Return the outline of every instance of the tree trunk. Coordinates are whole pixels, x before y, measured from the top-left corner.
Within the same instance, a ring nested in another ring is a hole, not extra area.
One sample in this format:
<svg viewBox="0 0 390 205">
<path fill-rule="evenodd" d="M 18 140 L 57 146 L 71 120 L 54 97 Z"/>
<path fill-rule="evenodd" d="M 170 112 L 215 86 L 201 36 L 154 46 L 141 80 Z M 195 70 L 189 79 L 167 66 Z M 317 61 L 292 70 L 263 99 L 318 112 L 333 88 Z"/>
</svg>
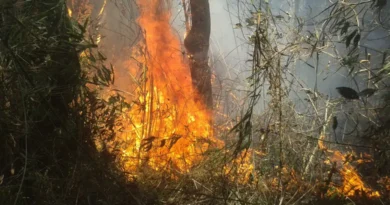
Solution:
<svg viewBox="0 0 390 205">
<path fill-rule="evenodd" d="M 201 101 L 211 110 L 213 105 L 212 100 L 211 75 L 211 71 L 208 62 L 208 55 L 210 32 L 211 28 L 210 13 L 209 3 L 208 0 L 189 0 L 189 4 L 188 9 L 190 11 L 190 15 L 186 14 L 187 34 L 184 40 L 184 45 L 190 61 L 190 65 L 192 80 L 194 86 L 199 93 L 199 99 L 195 99 Z"/>
</svg>

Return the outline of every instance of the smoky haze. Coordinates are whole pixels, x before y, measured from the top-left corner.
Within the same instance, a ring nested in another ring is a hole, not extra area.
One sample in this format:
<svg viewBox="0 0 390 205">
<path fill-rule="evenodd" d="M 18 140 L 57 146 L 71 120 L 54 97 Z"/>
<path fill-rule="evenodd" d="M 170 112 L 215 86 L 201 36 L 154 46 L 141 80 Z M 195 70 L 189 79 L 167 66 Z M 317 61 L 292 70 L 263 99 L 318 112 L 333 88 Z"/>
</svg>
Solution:
<svg viewBox="0 0 390 205">
<path fill-rule="evenodd" d="M 245 28 L 246 20 L 255 8 L 251 6 L 251 0 L 210 0 L 211 18 L 211 31 L 210 64 L 215 75 L 214 86 L 214 99 L 216 103 L 223 102 L 228 105 L 224 112 L 234 115 L 233 113 L 239 115 L 240 104 L 244 103 L 249 85 L 246 79 L 249 75 L 251 69 L 250 54 L 253 48 L 248 42 L 249 36 L 253 34 L 253 30 Z M 134 1 L 108 1 L 105 11 L 99 20 L 101 24 L 101 31 L 104 38 L 101 45 L 107 55 L 110 62 L 115 66 L 116 88 L 131 93 L 129 85 L 130 80 L 129 65 L 123 63 L 131 57 L 131 49 L 140 38 L 142 33 L 136 23 L 138 11 Z M 332 56 L 336 48 L 339 56 L 346 56 L 345 44 L 336 42 L 333 47 L 330 47 L 320 54 L 317 64 L 315 56 L 305 56 L 287 66 L 292 73 L 307 89 L 314 90 L 334 98 L 340 97 L 335 88 L 342 86 L 350 87 L 358 90 L 362 90 L 367 87 L 366 78 L 357 76 L 353 79 L 348 76 L 348 69 L 340 65 L 340 58 Z M 317 0 L 269 0 L 273 16 L 282 16 L 279 20 L 280 24 L 275 29 L 281 33 L 281 44 L 287 42 L 290 30 L 298 26 L 297 18 L 305 23 L 303 29 L 303 34 L 308 35 L 308 31 L 315 33 L 321 31 L 322 27 L 321 20 L 329 15 L 329 11 L 321 12 L 331 4 L 329 1 Z M 390 42 L 386 29 L 376 27 L 372 31 L 363 33 L 360 45 L 362 54 L 366 52 L 372 54 L 372 68 L 380 66 L 383 56 L 381 51 L 389 48 Z M 172 24 L 176 31 L 178 37 L 183 38 L 185 30 L 181 1 L 172 1 Z M 305 101 L 306 93 L 301 90 L 297 89 L 289 94 L 291 99 L 295 104 L 298 110 L 304 111 L 307 106 Z M 361 17 L 360 22 L 369 28 L 374 17 L 372 13 L 366 13 L 364 19 Z M 268 99 L 265 95 L 256 108 L 259 113 L 267 108 Z M 389 4 L 382 12 L 382 18 L 387 19 L 389 15 L 383 11 L 389 10 Z M 235 28 L 236 23 L 240 23 L 245 27 L 241 29 Z M 334 41 L 342 41 L 341 37 L 334 37 Z M 104 1 L 95 1 L 100 5 Z M 236 103 L 229 103 L 235 99 Z M 364 55 L 359 58 L 364 60 Z M 234 98 L 230 94 L 234 92 Z"/>
<path fill-rule="evenodd" d="M 245 63 L 250 57 L 251 47 L 247 44 L 250 31 L 243 29 L 234 29 L 234 24 L 239 23 L 245 26 L 245 20 L 249 15 L 248 11 L 254 10 L 249 6 L 251 1 L 242 1 L 220 0 L 218 1 L 210 1 L 211 12 L 212 16 L 212 40 L 213 44 L 211 57 L 216 56 L 215 60 L 218 62 L 214 68 L 217 74 L 222 78 L 228 78 L 233 79 L 237 76 L 245 76 L 245 71 L 250 69 L 250 63 Z M 320 93 L 326 94 L 333 98 L 340 97 L 335 88 L 342 86 L 351 87 L 360 90 L 366 89 L 365 80 L 356 76 L 355 81 L 348 77 L 348 69 L 340 66 L 340 59 L 331 56 L 325 53 L 321 53 L 319 58 L 317 74 L 315 68 L 316 60 L 313 56 L 302 58 L 298 61 L 294 62 L 291 68 L 296 76 L 310 89 L 316 88 Z M 288 29 L 296 27 L 297 23 L 294 16 L 306 22 L 303 31 L 317 32 L 321 31 L 321 20 L 325 19 L 329 14 L 329 10 L 319 14 L 332 4 L 328 1 L 316 0 L 270 0 L 269 2 L 274 16 L 282 16 L 281 24 L 276 29 L 280 30 L 282 35 L 288 35 Z M 390 43 L 387 30 L 377 27 L 374 30 L 364 33 L 360 44 L 362 53 L 366 51 L 372 55 L 372 67 L 379 66 L 382 58 L 382 53 L 376 51 L 382 51 L 389 48 Z M 329 53 L 334 53 L 334 49 L 338 50 L 338 55 L 342 56 L 346 55 L 345 45 L 342 43 L 335 43 L 335 47 L 331 47 L 325 51 Z M 361 23 L 366 23 L 367 31 L 370 25 L 368 25 L 374 18 L 372 14 L 367 13 L 364 17 L 360 16 Z M 385 7 L 382 12 L 382 18 L 386 20 L 386 9 Z M 334 41 L 341 41 L 340 37 L 335 37 Z M 240 79 L 242 84 L 242 82 L 245 77 Z M 303 95 L 298 95 L 299 99 Z"/>
</svg>

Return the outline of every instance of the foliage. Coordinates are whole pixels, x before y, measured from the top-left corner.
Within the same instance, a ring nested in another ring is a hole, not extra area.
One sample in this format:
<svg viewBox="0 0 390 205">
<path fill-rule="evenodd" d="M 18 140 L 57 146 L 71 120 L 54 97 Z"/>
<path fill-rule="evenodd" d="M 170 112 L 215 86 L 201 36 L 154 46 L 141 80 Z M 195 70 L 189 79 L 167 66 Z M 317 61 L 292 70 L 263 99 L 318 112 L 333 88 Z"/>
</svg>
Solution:
<svg viewBox="0 0 390 205">
<path fill-rule="evenodd" d="M 113 83 L 113 67 L 107 64 L 105 56 L 99 51 L 88 29 L 90 20 L 82 15 L 82 24 L 69 19 L 65 2 L 60 0 L 16 1 L 7 0 L 0 3 L 0 151 L 0 204 L 296 204 L 370 204 L 381 203 L 377 198 L 370 198 L 364 190 L 352 197 L 340 192 L 342 169 L 337 161 L 352 167 L 364 175 L 367 186 L 379 190 L 383 201 L 388 202 L 389 170 L 390 120 L 388 116 L 390 96 L 386 82 L 390 73 L 390 63 L 385 50 L 378 53 L 383 59 L 377 68 L 371 67 L 371 54 L 362 45 L 366 35 L 373 28 L 364 26 L 361 22 L 365 22 L 363 14 L 384 9 L 383 0 L 354 4 L 343 1 L 336 1 L 314 18 L 312 28 L 304 27 L 308 23 L 296 15 L 274 15 L 268 1 L 251 1 L 246 8 L 252 8 L 245 20 L 236 24 L 236 28 L 251 32 L 247 41 L 253 48 L 247 100 L 243 110 L 241 118 L 226 135 L 227 146 L 221 150 L 208 150 L 204 161 L 185 174 L 178 173 L 174 170 L 158 173 L 145 167 L 135 181 L 129 182 L 128 174 L 117 168 L 115 136 L 123 127 L 118 119 L 123 111 L 131 107 L 120 94 L 104 96 L 105 89 Z M 356 88 L 338 87 L 341 96 L 354 101 L 330 97 L 320 91 L 317 79 L 312 87 L 305 84 L 293 72 L 294 62 L 302 62 L 315 70 L 317 78 L 323 70 L 319 63 L 324 56 L 329 57 L 339 68 L 336 72 L 345 73 L 354 82 L 358 81 Z M 297 109 L 298 105 L 290 99 L 291 95 L 297 95 L 306 109 Z M 269 108 L 259 114 L 256 109 L 262 98 Z M 332 161 L 332 154 L 338 151 L 345 152 L 341 160 Z M 367 153 L 372 155 L 372 161 L 360 163 Z M 152 149 L 147 137 L 143 144 L 146 151 Z M 388 30 L 388 26 L 379 18 L 378 26 Z M 329 51 L 338 46 L 347 52 Z M 296 22 L 292 27 L 287 19 Z M 243 178 L 239 175 L 248 170 Z"/>
<path fill-rule="evenodd" d="M 105 57 L 98 51 L 93 41 L 85 38 L 88 25 L 88 21 L 81 25 L 69 19 L 65 2 L 61 0 L 41 1 L 18 1 L 6 0 L 0 4 L 0 104 L 0 139 L 1 143 L 0 168 L 0 204 L 124 204 L 130 202 L 137 203 L 138 188 L 124 180 L 124 176 L 112 166 L 112 155 L 103 149 L 99 152 L 95 145 L 96 138 L 101 137 L 107 141 L 115 137 L 114 122 L 121 109 L 128 106 L 119 95 L 112 97 L 107 101 L 98 95 L 100 89 L 113 83 L 112 70 L 104 65 Z"/>
<path fill-rule="evenodd" d="M 377 188 L 376 181 L 388 175 L 385 170 L 387 166 L 389 145 L 388 130 L 388 99 L 387 72 L 387 51 L 366 46 L 362 43 L 367 41 L 367 35 L 383 28 L 388 31 L 387 23 L 377 21 L 379 13 L 372 13 L 384 9 L 384 5 L 371 6 L 371 2 L 353 3 L 341 1 L 332 2 L 322 11 L 307 22 L 296 14 L 289 11 L 283 11 L 278 7 L 274 11 L 269 1 L 254 1 L 246 4 L 244 0 L 243 4 L 250 9 L 243 18 L 246 23 L 238 22 L 235 27 L 245 34 L 249 32 L 248 43 L 253 46 L 251 75 L 248 79 L 250 86 L 245 110 L 247 114 L 235 125 L 234 130 L 244 126 L 248 118 L 252 126 L 253 141 L 249 149 L 265 152 L 262 156 L 253 155 L 253 163 L 256 167 L 253 175 L 259 179 L 270 178 L 275 179 L 275 184 L 265 182 L 272 196 L 267 200 L 269 204 L 299 203 L 313 203 L 317 204 L 336 203 L 345 204 L 344 196 L 339 190 L 342 170 L 338 165 L 334 167 L 330 162 L 332 158 L 329 153 L 337 149 L 346 152 L 353 150 L 351 163 L 361 160 L 356 153 L 368 153 L 373 155 L 372 169 L 362 165 L 358 166 L 357 171 L 363 173 L 367 184 Z M 357 101 L 346 101 L 321 91 L 319 77 L 328 71 L 322 68 L 324 60 L 339 68 L 334 73 L 346 74 L 348 79 L 355 84 L 357 88 L 333 86 L 333 89 L 346 99 L 353 99 Z M 309 86 L 296 72 L 296 65 L 307 65 L 315 70 L 314 87 Z M 349 199 L 358 204 L 382 203 L 372 198 L 355 195 Z M 261 99 L 269 106 L 259 114 L 254 113 Z M 376 58 L 383 57 L 383 63 L 376 63 L 370 53 L 376 53 Z M 387 190 L 382 188 L 380 192 L 383 200 L 388 200 Z M 284 169 L 291 169 L 290 176 L 283 176 Z M 251 203 L 260 202 L 254 199 L 246 202 Z M 277 10 L 285 15 L 276 15 Z M 238 139 L 237 147 L 242 140 Z M 336 193 L 330 194 L 325 197 L 325 193 Z"/>
</svg>

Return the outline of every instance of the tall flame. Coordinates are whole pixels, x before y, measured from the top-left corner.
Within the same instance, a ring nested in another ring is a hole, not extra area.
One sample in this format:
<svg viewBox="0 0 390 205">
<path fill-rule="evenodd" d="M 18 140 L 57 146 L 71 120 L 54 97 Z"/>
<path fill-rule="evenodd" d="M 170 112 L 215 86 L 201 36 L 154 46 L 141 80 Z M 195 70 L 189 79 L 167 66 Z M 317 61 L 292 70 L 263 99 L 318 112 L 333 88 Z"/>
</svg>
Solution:
<svg viewBox="0 0 390 205">
<path fill-rule="evenodd" d="M 210 145 L 221 142 L 212 138 L 211 115 L 204 105 L 199 101 L 195 101 L 197 93 L 193 90 L 189 66 L 185 61 L 181 52 L 180 39 L 174 33 L 169 22 L 171 15 L 163 0 L 138 0 L 140 15 L 138 22 L 144 32 L 144 42 L 140 42 L 141 51 L 135 57 L 140 67 L 144 69 L 145 82 L 137 90 L 138 98 L 133 100 L 134 104 L 128 115 L 128 129 L 121 135 L 121 139 L 127 143 L 122 148 L 122 158 L 126 169 L 135 171 L 138 167 L 146 165 L 156 170 L 174 169 L 181 172 L 185 172 L 202 159 L 202 155 Z"/>
</svg>

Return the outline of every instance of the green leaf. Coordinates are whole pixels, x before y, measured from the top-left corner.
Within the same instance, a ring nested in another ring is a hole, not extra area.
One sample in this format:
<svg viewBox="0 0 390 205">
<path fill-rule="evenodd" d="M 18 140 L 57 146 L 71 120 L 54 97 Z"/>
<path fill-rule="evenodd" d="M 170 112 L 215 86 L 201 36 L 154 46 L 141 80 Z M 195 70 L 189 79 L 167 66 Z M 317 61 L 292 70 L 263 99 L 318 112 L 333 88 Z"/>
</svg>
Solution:
<svg viewBox="0 0 390 205">
<path fill-rule="evenodd" d="M 357 29 L 355 30 L 346 37 L 346 47 L 348 48 L 351 42 L 351 41 L 356 34 L 358 30 Z"/>
<path fill-rule="evenodd" d="M 103 73 L 106 81 L 109 82 L 111 78 L 111 72 L 107 67 L 103 65 L 102 68 Z"/>
<path fill-rule="evenodd" d="M 108 101 L 108 102 L 110 105 L 115 104 L 118 100 L 113 96 L 111 96 Z"/>
<path fill-rule="evenodd" d="M 358 34 L 354 37 L 353 41 L 354 45 L 354 49 L 355 48 L 357 47 L 360 40 L 361 36 L 362 35 Z"/>
<path fill-rule="evenodd" d="M 99 50 L 98 53 L 100 60 L 106 61 L 105 60 L 107 59 Z"/>
<path fill-rule="evenodd" d="M 90 55 L 88 57 L 89 60 L 94 63 L 96 62 L 96 59 L 92 53 L 90 53 Z"/>
<path fill-rule="evenodd" d="M 99 80 L 104 81 L 105 81 L 104 78 L 104 76 L 101 70 L 97 70 L 97 75 L 99 79 Z"/>
<path fill-rule="evenodd" d="M 82 32 L 83 36 L 85 32 L 86 34 L 86 29 L 88 25 L 89 21 L 89 17 L 87 18 L 86 19 L 83 25 L 79 24 L 78 25 L 78 26 Z"/>
<path fill-rule="evenodd" d="M 377 90 L 378 89 L 368 88 L 366 89 L 365 89 L 359 93 L 359 96 L 365 97 L 369 97 L 373 95 Z"/>
<path fill-rule="evenodd" d="M 348 31 L 350 24 L 348 21 L 346 21 L 343 26 L 341 30 L 341 35 L 343 35 L 348 32 Z"/>
<path fill-rule="evenodd" d="M 336 89 L 342 97 L 346 98 L 347 99 L 359 99 L 359 95 L 358 94 L 354 89 L 347 87 L 336 87 Z"/>
</svg>

